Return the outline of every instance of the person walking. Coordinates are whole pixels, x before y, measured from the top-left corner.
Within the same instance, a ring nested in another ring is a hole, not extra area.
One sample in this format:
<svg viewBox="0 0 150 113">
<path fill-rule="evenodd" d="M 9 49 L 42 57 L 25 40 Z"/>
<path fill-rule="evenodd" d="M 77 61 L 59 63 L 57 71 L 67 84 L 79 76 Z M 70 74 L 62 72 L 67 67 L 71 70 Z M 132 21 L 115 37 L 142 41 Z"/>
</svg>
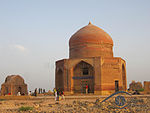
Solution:
<svg viewBox="0 0 150 113">
<path fill-rule="evenodd" d="M 39 92 L 37 93 L 41 94 L 41 89 L 39 87 Z"/>
<path fill-rule="evenodd" d="M 19 92 L 18 91 L 17 96 L 20 96 L 22 94 Z"/>
<path fill-rule="evenodd" d="M 59 91 L 57 89 L 55 92 L 55 99 L 57 105 L 59 102 Z"/>
<path fill-rule="evenodd" d="M 64 92 L 62 90 L 62 99 L 65 100 Z"/>
<path fill-rule="evenodd" d="M 31 91 L 29 91 L 28 95 L 31 96 Z"/>
<path fill-rule="evenodd" d="M 37 87 L 34 92 L 34 95 L 36 98 L 37 94 Z"/>
<path fill-rule="evenodd" d="M 86 94 L 88 94 L 88 85 L 86 85 Z"/>
<path fill-rule="evenodd" d="M 57 90 L 54 91 L 55 95 L 55 101 L 57 101 Z"/>
</svg>

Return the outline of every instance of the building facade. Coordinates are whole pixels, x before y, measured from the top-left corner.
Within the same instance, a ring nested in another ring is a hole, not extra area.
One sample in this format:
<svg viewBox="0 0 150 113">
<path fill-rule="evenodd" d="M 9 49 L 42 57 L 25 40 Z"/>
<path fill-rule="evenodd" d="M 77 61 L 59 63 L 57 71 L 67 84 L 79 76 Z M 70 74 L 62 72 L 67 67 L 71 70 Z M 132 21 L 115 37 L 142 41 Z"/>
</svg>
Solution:
<svg viewBox="0 0 150 113">
<path fill-rule="evenodd" d="M 56 89 L 59 89 L 63 91 L 67 94 L 84 93 L 85 93 L 86 88 L 88 85 L 88 93 L 98 94 L 103 95 L 108 95 L 114 92 L 120 90 L 124 90 L 124 92 L 127 88 L 126 73 L 126 62 L 122 58 L 116 57 L 113 56 L 113 41 L 111 37 L 104 31 L 98 27 L 90 23 L 88 25 L 84 27 L 79 30 L 73 35 L 72 36 L 69 41 L 69 59 L 64 59 L 56 61 L 55 80 L 55 85 Z"/>
</svg>

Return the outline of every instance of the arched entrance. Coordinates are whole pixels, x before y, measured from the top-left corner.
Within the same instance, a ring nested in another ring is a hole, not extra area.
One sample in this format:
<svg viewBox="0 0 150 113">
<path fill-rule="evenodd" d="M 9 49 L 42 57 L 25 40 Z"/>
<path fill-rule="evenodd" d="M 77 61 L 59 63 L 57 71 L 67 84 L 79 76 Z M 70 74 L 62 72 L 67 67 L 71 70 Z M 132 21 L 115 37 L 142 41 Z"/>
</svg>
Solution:
<svg viewBox="0 0 150 113">
<path fill-rule="evenodd" d="M 60 68 L 57 73 L 56 80 L 56 88 L 62 91 L 64 91 L 64 83 L 63 76 L 63 72 Z"/>
<path fill-rule="evenodd" d="M 22 93 L 22 88 L 20 87 L 18 87 L 18 93 L 19 91 L 21 95 Z"/>
<path fill-rule="evenodd" d="M 115 80 L 115 92 L 119 91 L 119 81 L 117 80 Z"/>
<path fill-rule="evenodd" d="M 122 63 L 122 73 L 123 85 L 123 90 L 126 90 L 126 74 L 124 65 Z"/>
<path fill-rule="evenodd" d="M 94 71 L 93 66 L 83 61 L 81 61 L 81 62 L 77 64 L 74 68 L 73 72 L 74 76 L 73 75 L 74 85 L 74 93 L 86 93 L 86 88 L 88 85 L 88 93 L 94 93 Z"/>
</svg>

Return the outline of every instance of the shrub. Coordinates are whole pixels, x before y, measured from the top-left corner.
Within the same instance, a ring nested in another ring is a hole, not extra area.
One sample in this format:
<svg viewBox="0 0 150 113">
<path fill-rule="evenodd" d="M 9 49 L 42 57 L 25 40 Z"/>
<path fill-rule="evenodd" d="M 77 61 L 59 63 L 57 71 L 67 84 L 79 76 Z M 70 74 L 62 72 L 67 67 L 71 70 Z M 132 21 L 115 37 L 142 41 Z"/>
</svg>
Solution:
<svg viewBox="0 0 150 113">
<path fill-rule="evenodd" d="M 141 92 L 144 91 L 144 88 L 142 88 L 138 90 Z"/>
<path fill-rule="evenodd" d="M 33 110 L 33 107 L 27 106 L 25 107 L 23 106 L 19 108 L 19 111 L 24 111 Z"/>
</svg>

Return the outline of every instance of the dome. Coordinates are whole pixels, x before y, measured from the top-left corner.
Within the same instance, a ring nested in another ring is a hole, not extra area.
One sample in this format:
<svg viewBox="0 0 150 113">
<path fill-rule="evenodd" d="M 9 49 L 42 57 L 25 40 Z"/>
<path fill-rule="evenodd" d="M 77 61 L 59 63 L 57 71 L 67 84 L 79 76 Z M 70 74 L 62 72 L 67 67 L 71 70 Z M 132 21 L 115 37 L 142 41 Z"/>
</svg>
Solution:
<svg viewBox="0 0 150 113">
<path fill-rule="evenodd" d="M 82 43 L 92 43 L 99 44 L 104 43 L 113 45 L 113 41 L 111 37 L 106 32 L 100 28 L 92 24 L 91 23 L 90 21 L 88 25 L 84 27 L 79 30 L 73 35 L 72 36 L 69 41 L 69 44 L 70 46 Z"/>
<path fill-rule="evenodd" d="M 113 45 L 113 41 L 111 37 L 105 31 L 98 27 L 94 25 L 89 22 L 90 23 L 86 26 L 77 31 L 74 35 L 72 35 L 69 41 L 70 55 L 70 58 L 79 58 L 92 57 L 96 57 L 100 56 L 105 57 L 112 57 L 113 55 L 112 49 Z"/>
<path fill-rule="evenodd" d="M 24 79 L 19 75 L 10 75 L 12 76 L 7 76 L 5 80 L 5 83 L 12 83 L 16 84 L 17 82 L 24 83 Z"/>
</svg>

